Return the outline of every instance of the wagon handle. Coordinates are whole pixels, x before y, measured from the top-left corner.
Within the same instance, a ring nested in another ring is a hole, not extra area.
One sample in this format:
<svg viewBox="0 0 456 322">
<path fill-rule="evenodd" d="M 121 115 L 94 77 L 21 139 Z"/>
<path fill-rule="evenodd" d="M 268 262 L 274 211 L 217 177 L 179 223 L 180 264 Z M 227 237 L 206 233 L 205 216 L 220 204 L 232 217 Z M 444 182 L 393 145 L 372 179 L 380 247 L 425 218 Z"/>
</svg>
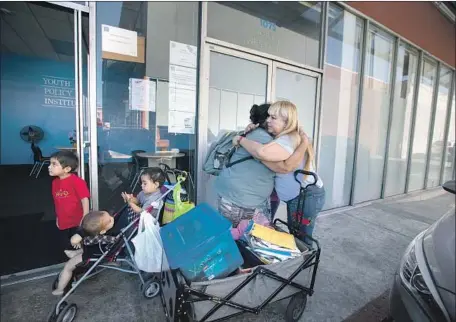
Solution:
<svg viewBox="0 0 456 322">
<path fill-rule="evenodd" d="M 316 185 L 317 181 L 318 181 L 318 177 L 317 177 L 316 173 L 310 171 L 304 170 L 296 170 L 294 173 L 294 177 L 297 183 L 298 182 L 301 186 L 301 182 L 302 181 L 298 180 L 297 175 L 300 174 L 306 175 L 310 175 L 314 178 L 314 182 L 305 186 L 307 187 L 311 186 Z"/>
</svg>

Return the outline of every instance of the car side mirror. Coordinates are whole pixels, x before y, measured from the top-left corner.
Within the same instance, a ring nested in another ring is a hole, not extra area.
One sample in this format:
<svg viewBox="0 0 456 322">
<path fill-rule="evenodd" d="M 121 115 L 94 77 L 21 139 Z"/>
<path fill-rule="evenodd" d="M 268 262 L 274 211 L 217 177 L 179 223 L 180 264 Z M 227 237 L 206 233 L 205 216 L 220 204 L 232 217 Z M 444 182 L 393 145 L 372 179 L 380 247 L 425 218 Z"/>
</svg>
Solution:
<svg viewBox="0 0 456 322">
<path fill-rule="evenodd" d="M 451 180 L 444 183 L 442 187 L 443 187 L 444 190 L 453 194 L 456 194 L 456 182 L 455 180 Z"/>
</svg>

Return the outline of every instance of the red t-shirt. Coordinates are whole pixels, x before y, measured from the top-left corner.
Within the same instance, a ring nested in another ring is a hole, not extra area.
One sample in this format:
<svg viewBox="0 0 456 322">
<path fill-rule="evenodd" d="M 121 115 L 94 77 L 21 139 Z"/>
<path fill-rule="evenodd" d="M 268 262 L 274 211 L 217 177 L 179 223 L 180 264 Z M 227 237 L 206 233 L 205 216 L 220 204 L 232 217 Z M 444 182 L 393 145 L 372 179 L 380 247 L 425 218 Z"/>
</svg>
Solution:
<svg viewBox="0 0 456 322">
<path fill-rule="evenodd" d="M 81 220 L 83 216 L 83 210 L 81 200 L 85 198 L 90 198 L 90 194 L 85 181 L 74 174 L 72 174 L 65 179 L 55 178 L 52 183 L 52 191 L 57 219 L 57 227 L 61 230 L 79 226 Z"/>
</svg>

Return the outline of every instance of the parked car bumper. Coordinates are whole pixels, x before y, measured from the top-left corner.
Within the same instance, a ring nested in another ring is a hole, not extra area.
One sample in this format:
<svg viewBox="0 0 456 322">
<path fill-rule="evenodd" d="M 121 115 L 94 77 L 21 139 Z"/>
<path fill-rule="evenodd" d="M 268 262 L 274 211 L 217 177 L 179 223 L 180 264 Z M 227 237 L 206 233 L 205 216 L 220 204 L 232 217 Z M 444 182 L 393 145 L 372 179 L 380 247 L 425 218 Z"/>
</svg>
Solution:
<svg viewBox="0 0 456 322">
<path fill-rule="evenodd" d="M 390 313 L 395 321 L 406 322 L 430 322 L 431 320 L 412 293 L 408 290 L 402 282 L 400 275 L 397 271 L 394 280 L 393 285 L 390 292 Z"/>
</svg>

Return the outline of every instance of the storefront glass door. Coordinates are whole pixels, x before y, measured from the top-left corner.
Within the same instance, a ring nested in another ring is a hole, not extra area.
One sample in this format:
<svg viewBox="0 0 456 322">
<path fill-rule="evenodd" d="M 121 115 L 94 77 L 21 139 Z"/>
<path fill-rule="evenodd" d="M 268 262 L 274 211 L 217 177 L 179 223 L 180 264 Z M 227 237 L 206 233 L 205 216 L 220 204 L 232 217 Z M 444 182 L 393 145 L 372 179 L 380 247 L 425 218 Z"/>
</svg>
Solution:
<svg viewBox="0 0 456 322">
<path fill-rule="evenodd" d="M 48 175 L 49 156 L 59 150 L 71 150 L 78 154 L 81 165 L 79 171 L 82 178 L 89 179 L 84 170 L 88 170 L 84 164 L 89 158 L 83 154 L 84 112 L 87 84 L 86 64 L 82 58 L 88 47 L 88 16 L 80 11 L 47 3 L 15 2 L 1 2 L 0 7 L 0 38 L 1 44 L 0 65 L 0 191 L 5 198 L 0 199 L 0 239 L 3 255 L 7 259 L 3 264 L 0 272 L 1 276 L 48 266 L 62 262 L 66 259 L 60 248 L 51 190 L 52 178 Z M 70 137 L 77 139 L 74 147 Z"/>
<path fill-rule="evenodd" d="M 215 46 L 208 46 L 206 53 L 209 59 L 207 104 L 208 110 L 206 127 L 200 123 L 200 133 L 204 132 L 205 142 L 200 141 L 199 150 L 205 157 L 208 147 L 227 131 L 242 130 L 249 124 L 249 111 L 253 104 L 262 104 L 270 99 L 270 83 L 269 79 L 272 75 L 271 70 L 272 65 L 271 61 L 250 55 L 244 54 L 231 50 Z M 214 177 L 200 171 L 198 190 L 199 201 L 207 202 L 213 206 L 217 205 L 214 187 Z"/>
<path fill-rule="evenodd" d="M 207 44 L 206 49 L 207 65 L 203 67 L 203 88 L 201 100 L 199 152 L 198 202 L 206 202 L 216 207 L 217 196 L 214 187 L 215 177 L 208 175 L 202 171 L 202 164 L 211 145 L 222 135 L 228 131 L 243 130 L 249 122 L 249 111 L 253 104 L 260 104 L 282 99 L 291 101 L 297 105 L 300 122 L 310 137 L 314 138 L 318 102 L 319 98 L 319 74 L 261 57 L 218 46 Z"/>
</svg>

